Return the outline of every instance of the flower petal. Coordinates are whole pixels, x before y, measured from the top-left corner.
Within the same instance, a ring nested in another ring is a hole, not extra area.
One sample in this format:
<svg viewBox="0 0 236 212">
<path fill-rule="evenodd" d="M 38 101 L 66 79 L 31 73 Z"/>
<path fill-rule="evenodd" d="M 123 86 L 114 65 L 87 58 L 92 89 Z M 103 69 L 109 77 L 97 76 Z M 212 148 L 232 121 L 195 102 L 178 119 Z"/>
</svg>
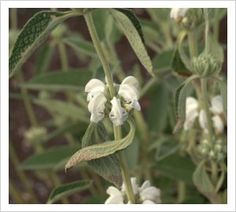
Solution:
<svg viewBox="0 0 236 212">
<path fill-rule="evenodd" d="M 142 204 L 154 204 L 156 203 L 150 200 L 145 200 L 145 202 L 144 200 Z"/>
<path fill-rule="evenodd" d="M 150 181 L 148 180 L 146 180 L 142 185 L 140 189 L 141 191 L 151 186 Z"/>
<path fill-rule="evenodd" d="M 153 186 L 152 186 L 150 187 L 149 187 L 145 189 L 140 192 L 140 197 L 142 201 L 146 200 L 150 200 L 155 201 L 160 197 L 160 189 L 157 188 Z"/>
<path fill-rule="evenodd" d="M 204 133 L 208 133 L 207 126 L 207 119 L 206 114 L 204 110 L 201 110 L 199 114 L 199 121 L 200 127 L 206 132 Z"/>
<path fill-rule="evenodd" d="M 105 202 L 105 204 L 124 204 L 123 199 L 123 197 L 119 195 L 120 196 L 110 196 Z"/>
<path fill-rule="evenodd" d="M 104 92 L 105 88 L 105 84 L 100 80 L 96 79 L 92 79 L 86 84 L 85 88 L 85 92 L 88 93 L 96 90 L 97 91 L 101 90 L 99 91 Z"/>
<path fill-rule="evenodd" d="M 126 119 L 128 114 L 127 113 L 125 109 L 121 106 L 120 100 L 115 97 L 113 97 L 112 101 L 111 99 L 112 109 L 109 115 L 110 119 L 113 123 L 115 126 L 119 126 L 123 124 L 123 123 Z"/>
<path fill-rule="evenodd" d="M 223 101 L 222 96 L 219 95 L 214 97 L 211 99 L 211 107 L 210 109 L 213 114 L 219 114 L 223 113 Z"/>
<path fill-rule="evenodd" d="M 111 196 L 117 196 L 121 195 L 122 197 L 122 194 L 120 190 L 113 186 L 111 186 L 107 188 L 109 189 L 105 190 L 107 191 L 105 192 Z"/>
<path fill-rule="evenodd" d="M 130 86 L 135 87 L 138 91 L 139 87 L 139 83 L 137 79 L 133 76 L 128 76 L 122 81 L 121 85 L 125 85 L 126 84 Z"/>
<path fill-rule="evenodd" d="M 216 115 L 212 117 L 213 125 L 214 128 L 216 132 L 216 134 L 221 134 L 224 130 L 224 124 L 220 116 L 218 115 Z"/>
</svg>

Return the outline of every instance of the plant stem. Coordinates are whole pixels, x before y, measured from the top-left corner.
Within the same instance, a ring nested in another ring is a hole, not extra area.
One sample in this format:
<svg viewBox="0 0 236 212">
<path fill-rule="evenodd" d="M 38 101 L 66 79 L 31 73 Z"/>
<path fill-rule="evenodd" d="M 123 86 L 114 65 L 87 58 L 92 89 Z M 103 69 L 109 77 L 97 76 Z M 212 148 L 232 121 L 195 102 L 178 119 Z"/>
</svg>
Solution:
<svg viewBox="0 0 236 212">
<path fill-rule="evenodd" d="M 112 99 L 115 95 L 115 90 L 111 73 L 108 61 L 107 61 L 100 42 L 97 33 L 93 20 L 91 13 L 88 13 L 84 15 L 87 26 L 92 40 L 95 48 L 103 67 L 106 78 L 108 84 L 109 90 Z M 123 180 L 125 184 L 128 198 L 131 203 L 135 203 L 135 199 L 131 184 L 130 177 L 128 172 L 128 168 L 123 154 L 122 152 L 118 154 L 119 156 L 120 163 Z M 115 126 L 113 125 L 115 141 L 121 139 L 121 130 L 120 126 Z"/>
<path fill-rule="evenodd" d="M 108 61 L 106 60 L 105 55 L 98 37 L 97 33 L 93 20 L 91 13 L 88 13 L 84 15 L 87 26 L 92 40 L 97 53 L 100 60 L 102 64 L 106 78 L 108 85 L 110 94 L 112 97 L 115 96 L 115 90 L 113 85 L 113 81 L 112 78 Z"/>
<path fill-rule="evenodd" d="M 184 182 L 182 181 L 178 181 L 177 186 L 178 194 L 177 199 L 177 203 L 182 203 L 184 201 L 186 194 L 186 186 Z"/>
<path fill-rule="evenodd" d="M 208 99 L 207 83 L 207 79 L 206 78 L 202 78 L 201 81 L 201 86 L 202 100 L 203 108 L 206 114 L 207 121 L 208 137 L 209 141 L 213 140 L 212 139 L 213 133 L 213 127 L 212 123 L 211 116 L 209 108 Z"/>
<path fill-rule="evenodd" d="M 68 63 L 68 61 L 66 51 L 65 45 L 60 39 L 58 42 L 58 46 L 60 58 L 61 60 L 61 64 L 63 71 L 66 71 L 64 72 L 68 71 L 68 66 L 69 68 Z"/>
<path fill-rule="evenodd" d="M 37 203 L 37 198 L 33 190 L 32 182 L 29 180 L 28 180 L 26 175 L 23 170 L 18 168 L 20 164 L 19 161 L 19 160 L 12 144 L 13 143 L 9 141 L 10 147 L 9 145 L 10 154 L 10 158 L 13 165 L 14 166 L 18 176 L 22 183 L 25 188 L 26 188 L 30 195 L 33 202 L 36 203 Z"/>
<path fill-rule="evenodd" d="M 120 152 L 118 155 L 121 167 L 121 169 L 123 180 L 125 184 L 127 194 L 128 198 L 131 203 L 135 203 L 135 198 L 132 187 L 128 170 L 128 167 L 126 162 L 125 159 L 123 152 Z M 113 125 L 114 130 L 114 134 L 115 140 L 120 140 L 122 137 L 121 133 L 121 129 L 120 126 L 115 126 Z"/>
<path fill-rule="evenodd" d="M 190 56 L 191 58 L 197 56 L 198 53 L 196 40 L 195 33 L 197 32 L 193 31 L 189 31 L 188 34 L 188 40 L 189 48 Z"/>
<path fill-rule="evenodd" d="M 209 21 L 208 12 L 208 8 L 204 8 L 205 22 L 205 48 L 206 52 L 209 52 L 210 47 L 209 46 Z"/>
</svg>

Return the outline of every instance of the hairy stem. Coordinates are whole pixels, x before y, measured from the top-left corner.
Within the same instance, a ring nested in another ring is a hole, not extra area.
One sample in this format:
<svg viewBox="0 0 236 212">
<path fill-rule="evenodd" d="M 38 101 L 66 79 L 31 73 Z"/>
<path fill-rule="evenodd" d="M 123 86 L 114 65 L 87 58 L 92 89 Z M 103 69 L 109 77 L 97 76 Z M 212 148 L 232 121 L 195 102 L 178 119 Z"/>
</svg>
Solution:
<svg viewBox="0 0 236 212">
<path fill-rule="evenodd" d="M 97 33 L 93 20 L 91 13 L 88 13 L 84 15 L 87 26 L 92 40 L 95 48 L 103 67 L 106 78 L 108 84 L 109 90 L 111 97 L 115 97 L 115 89 L 113 83 L 113 81 L 110 69 L 109 64 L 106 58 L 99 39 Z M 128 168 L 124 157 L 121 152 L 120 154 L 119 152 L 119 157 L 123 180 L 126 186 L 126 190 L 128 198 L 131 203 L 135 203 L 134 193 L 133 192 L 131 184 L 130 177 L 128 172 Z M 121 139 L 121 130 L 120 126 L 113 126 L 114 132 L 115 141 Z"/>
</svg>

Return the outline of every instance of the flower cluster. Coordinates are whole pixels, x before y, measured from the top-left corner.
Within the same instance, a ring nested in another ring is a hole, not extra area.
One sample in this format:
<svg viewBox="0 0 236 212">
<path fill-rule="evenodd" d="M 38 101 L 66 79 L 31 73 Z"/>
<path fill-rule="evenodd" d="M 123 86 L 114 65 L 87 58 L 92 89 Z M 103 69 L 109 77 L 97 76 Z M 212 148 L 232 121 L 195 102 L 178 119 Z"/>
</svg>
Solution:
<svg viewBox="0 0 236 212">
<path fill-rule="evenodd" d="M 135 196 L 136 202 L 136 203 L 147 204 L 156 204 L 161 203 L 160 194 L 160 189 L 157 188 L 153 186 L 152 187 L 150 183 L 148 180 L 143 183 L 141 187 L 139 187 L 137 183 L 137 180 L 134 176 L 131 180 L 132 188 Z M 110 186 L 107 190 L 107 194 L 109 194 L 110 195 L 108 199 L 105 202 L 105 204 L 130 204 L 130 202 L 126 199 L 128 199 L 126 195 L 126 189 L 124 183 L 123 184 L 121 190 L 120 190 L 113 186 Z"/>
<path fill-rule="evenodd" d="M 178 22 L 182 21 L 182 20 L 185 16 L 187 11 L 188 11 L 189 8 L 172 8 L 170 14 L 170 18 L 174 19 L 177 23 Z"/>
<path fill-rule="evenodd" d="M 118 95 L 113 97 L 110 101 L 111 105 L 111 110 L 109 114 L 109 118 L 113 123 L 116 126 L 122 125 L 128 116 L 128 112 L 133 109 L 139 110 L 141 109 L 138 101 L 139 95 L 139 84 L 136 78 L 132 76 L 127 76 L 122 82 L 119 86 Z M 87 93 L 88 109 L 91 114 L 90 121 L 96 123 L 102 120 L 105 116 L 106 103 L 108 98 L 107 85 L 102 82 L 101 80 L 97 79 L 92 79 L 85 85 L 85 92 Z"/>
<path fill-rule="evenodd" d="M 199 146 L 198 149 L 201 155 L 206 159 L 211 160 L 215 160 L 219 162 L 220 162 L 225 159 L 226 155 L 226 145 L 225 141 L 221 139 L 217 139 L 214 143 L 210 142 L 206 139 L 202 141 Z"/>
<path fill-rule="evenodd" d="M 186 119 L 184 125 L 184 129 L 187 130 L 191 129 L 193 126 L 197 117 L 198 117 L 200 127 L 205 131 L 203 132 L 208 133 L 207 124 L 207 119 L 206 114 L 204 110 L 200 108 L 199 103 L 196 99 L 192 97 L 188 97 L 186 100 Z M 224 129 L 223 108 L 223 102 L 222 97 L 218 95 L 218 96 L 213 97 L 211 100 L 211 105 L 210 109 L 212 116 L 212 121 L 214 129 L 217 135 L 222 133 Z"/>
</svg>

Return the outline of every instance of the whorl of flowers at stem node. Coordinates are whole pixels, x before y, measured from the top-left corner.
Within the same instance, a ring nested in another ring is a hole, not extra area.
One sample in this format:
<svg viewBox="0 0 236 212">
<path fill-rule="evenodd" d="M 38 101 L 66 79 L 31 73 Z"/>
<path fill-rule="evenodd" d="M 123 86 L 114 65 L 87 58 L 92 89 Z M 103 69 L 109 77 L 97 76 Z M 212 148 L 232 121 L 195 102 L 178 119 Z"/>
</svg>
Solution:
<svg viewBox="0 0 236 212">
<path fill-rule="evenodd" d="M 202 52 L 198 57 L 194 57 L 192 60 L 192 69 L 193 73 L 194 73 L 200 76 L 201 77 L 209 77 L 214 75 L 220 72 L 222 64 L 211 54 L 210 53 Z"/>
</svg>

